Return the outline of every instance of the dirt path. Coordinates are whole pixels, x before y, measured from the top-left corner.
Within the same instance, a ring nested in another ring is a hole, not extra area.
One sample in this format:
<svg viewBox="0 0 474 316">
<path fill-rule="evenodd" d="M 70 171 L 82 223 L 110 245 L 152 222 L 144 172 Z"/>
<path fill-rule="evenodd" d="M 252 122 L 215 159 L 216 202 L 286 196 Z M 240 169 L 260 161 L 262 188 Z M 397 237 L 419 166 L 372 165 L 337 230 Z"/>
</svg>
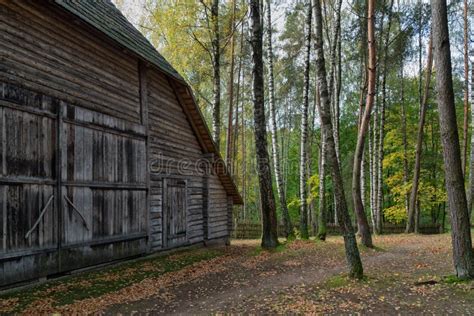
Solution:
<svg viewBox="0 0 474 316">
<path fill-rule="evenodd" d="M 433 236 L 392 236 L 379 237 L 374 241 L 380 248 L 376 250 L 362 250 L 367 279 L 361 282 L 348 281 L 343 275 L 346 270 L 341 238 L 330 238 L 326 243 L 304 242 L 295 242 L 280 250 L 272 253 L 255 251 L 257 242 L 235 242 L 230 250 L 226 261 L 202 276 L 191 281 L 170 286 L 162 290 L 161 298 L 165 292 L 167 299 L 153 297 L 126 304 L 113 305 L 106 310 L 107 314 L 143 312 L 177 314 L 242 313 L 283 313 L 292 312 L 315 313 L 349 313 L 356 312 L 380 314 L 419 313 L 423 312 L 439 314 L 452 313 L 474 313 L 474 287 L 472 283 L 452 283 L 441 281 L 440 277 L 452 274 L 449 235 Z M 429 280 L 427 285 L 422 283 Z"/>
<path fill-rule="evenodd" d="M 67 277 L 8 293 L 0 293 L 0 314 L 108 314 L 161 313 L 165 314 L 280 313 L 343 314 L 355 313 L 368 314 L 474 314 L 474 283 L 460 282 L 452 277 L 444 277 L 453 274 L 449 234 L 429 236 L 403 235 L 389 235 L 375 238 L 376 249 L 361 249 L 366 277 L 363 281 L 352 281 L 345 277 L 346 270 L 344 248 L 341 237 L 331 237 L 326 242 L 296 241 L 286 244 L 271 252 L 261 250 L 258 246 L 258 241 L 235 241 L 232 246 L 223 248 L 201 248 L 181 250 L 172 254 L 151 256 L 111 267 Z"/>
</svg>

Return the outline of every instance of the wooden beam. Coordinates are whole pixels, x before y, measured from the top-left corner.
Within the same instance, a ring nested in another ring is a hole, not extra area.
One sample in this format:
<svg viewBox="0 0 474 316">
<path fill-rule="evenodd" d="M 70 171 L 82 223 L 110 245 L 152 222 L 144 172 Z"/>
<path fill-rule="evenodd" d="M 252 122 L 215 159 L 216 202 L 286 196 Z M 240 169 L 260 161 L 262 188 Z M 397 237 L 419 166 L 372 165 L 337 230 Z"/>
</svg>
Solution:
<svg viewBox="0 0 474 316">
<path fill-rule="evenodd" d="M 148 95 L 148 69 L 146 65 L 141 61 L 139 61 L 138 66 L 139 87 L 140 99 L 140 106 L 141 124 L 145 127 L 146 145 L 145 143 L 146 151 L 145 155 L 146 167 L 146 176 L 145 180 L 146 192 L 146 224 L 147 248 L 147 252 L 151 252 L 151 236 L 152 232 L 151 225 L 151 188 L 150 171 L 148 167 L 151 155 L 151 151 L 150 146 L 151 139 L 149 130 L 149 118 Z"/>
</svg>

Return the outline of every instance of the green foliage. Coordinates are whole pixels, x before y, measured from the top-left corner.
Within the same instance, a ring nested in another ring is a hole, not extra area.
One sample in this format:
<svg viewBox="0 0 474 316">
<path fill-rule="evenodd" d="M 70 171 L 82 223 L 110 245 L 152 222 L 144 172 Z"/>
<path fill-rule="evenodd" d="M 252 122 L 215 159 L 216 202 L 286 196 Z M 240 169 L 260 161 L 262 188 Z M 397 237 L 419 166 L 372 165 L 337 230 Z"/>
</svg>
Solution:
<svg viewBox="0 0 474 316">
<path fill-rule="evenodd" d="M 418 128 L 421 77 L 424 85 L 424 73 L 418 73 L 419 34 L 423 41 L 421 51 L 424 56 L 429 32 L 430 11 L 428 4 L 408 3 L 401 6 L 394 5 L 387 53 L 386 110 L 383 169 L 383 220 L 393 223 L 403 223 L 406 219 L 406 199 L 411 190 L 415 153 L 415 145 Z M 303 83 L 303 61 L 305 7 L 302 1 L 288 2 L 272 1 L 275 90 L 275 102 L 282 174 L 291 220 L 298 221 L 300 208 L 299 191 L 300 130 Z M 212 88 L 212 66 L 210 54 L 211 34 L 206 16 L 210 1 L 185 0 L 181 1 L 147 0 L 147 12 L 142 20 L 143 30 L 151 41 L 191 85 L 206 119 L 210 123 Z M 234 91 L 237 95 L 237 73 L 239 64 L 241 71 L 238 99 L 239 128 L 236 132 L 236 142 L 234 179 L 241 192 L 245 191 L 246 208 L 235 212 L 237 218 L 255 221 L 260 221 L 260 201 L 256 168 L 253 125 L 252 86 L 252 66 L 249 33 L 248 9 L 245 1 L 236 1 L 236 30 L 230 28 L 231 1 L 220 1 L 221 58 L 222 122 L 221 149 L 224 157 L 227 124 L 230 51 L 229 38 L 234 33 L 236 58 L 235 65 Z M 352 209 L 351 190 L 353 159 L 357 136 L 357 126 L 367 51 L 366 34 L 366 20 L 361 18 L 366 14 L 366 1 L 356 0 L 349 7 L 343 6 L 342 17 L 341 51 L 342 55 L 341 109 L 339 137 L 341 170 L 343 175 L 348 205 Z M 433 74 L 425 126 L 419 192 L 422 222 L 437 222 L 442 221 L 446 200 L 437 107 L 434 85 L 436 74 Z M 308 202 L 316 212 L 319 202 L 319 184 L 318 167 L 320 138 L 319 121 L 315 104 L 317 99 L 314 63 L 311 63 L 310 104 Z M 384 49 L 383 32 L 387 31 L 389 2 L 376 2 L 376 27 L 379 79 L 373 118 L 382 104 L 381 74 L 385 62 L 381 53 Z M 458 54 L 454 54 L 454 83 L 458 122 L 462 122 L 462 62 L 457 62 Z M 324 14 L 324 46 L 328 55 L 334 19 L 334 4 L 328 1 Z M 326 192 L 327 222 L 334 220 L 333 189 L 329 173 L 326 179 Z M 365 149 L 365 203 L 369 206 L 369 164 L 368 143 Z M 456 23 L 450 26 L 454 46 L 462 44 L 462 31 Z M 459 9 L 459 4 L 452 3 L 448 14 L 453 21 Z M 406 148 L 404 144 L 403 130 L 406 123 Z M 327 54 L 326 58 L 328 71 L 331 66 Z M 268 31 L 268 25 L 264 25 L 264 31 Z M 275 197 L 277 197 L 276 186 L 274 182 Z M 281 219 L 280 207 L 277 215 Z M 405 171 L 405 159 L 408 167 Z"/>
</svg>

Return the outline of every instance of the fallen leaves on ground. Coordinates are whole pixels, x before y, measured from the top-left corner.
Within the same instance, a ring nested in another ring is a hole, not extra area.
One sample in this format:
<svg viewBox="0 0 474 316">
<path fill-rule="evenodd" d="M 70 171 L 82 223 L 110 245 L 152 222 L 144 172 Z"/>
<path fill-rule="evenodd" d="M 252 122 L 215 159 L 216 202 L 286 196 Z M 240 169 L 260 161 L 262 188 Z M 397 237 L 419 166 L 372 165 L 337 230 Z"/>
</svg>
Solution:
<svg viewBox="0 0 474 316">
<path fill-rule="evenodd" d="M 304 241 L 298 240 L 285 244 L 274 251 L 261 250 L 258 241 L 236 241 L 233 246 L 221 249 L 218 255 L 206 257 L 206 249 L 186 251 L 169 255 L 158 261 L 148 260 L 119 269 L 104 270 L 90 279 L 86 278 L 63 284 L 54 284 L 44 289 L 44 296 L 40 299 L 35 299 L 19 311 L 26 314 L 51 313 L 73 314 L 78 313 L 100 313 L 106 311 L 130 313 L 137 311 L 186 314 L 194 313 L 213 314 L 242 313 L 298 313 L 313 314 L 354 313 L 398 314 L 423 312 L 432 313 L 461 313 L 474 309 L 474 282 L 444 282 L 442 276 L 450 274 L 452 269 L 450 239 L 448 234 L 432 236 L 408 235 L 375 236 L 374 241 L 379 248 L 373 249 L 361 249 L 366 278 L 360 282 L 345 277 L 346 265 L 343 242 L 341 237 L 331 237 L 325 242 L 309 240 Z M 58 297 L 73 290 L 89 291 L 82 298 L 79 291 L 77 300 L 64 304 L 58 304 Z M 129 280 L 125 286 L 91 295 L 100 282 L 119 284 L 124 280 Z M 12 312 L 21 302 L 14 298 L 0 300 L 0 312 Z M 194 263 L 191 256 L 198 256 Z"/>
</svg>

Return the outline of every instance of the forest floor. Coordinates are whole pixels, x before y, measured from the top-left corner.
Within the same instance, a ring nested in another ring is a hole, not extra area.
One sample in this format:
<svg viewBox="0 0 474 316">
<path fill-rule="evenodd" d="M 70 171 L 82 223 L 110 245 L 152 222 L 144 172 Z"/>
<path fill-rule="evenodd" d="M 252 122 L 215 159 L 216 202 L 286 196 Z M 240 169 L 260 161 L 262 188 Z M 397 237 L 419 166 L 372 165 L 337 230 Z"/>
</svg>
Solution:
<svg viewBox="0 0 474 316">
<path fill-rule="evenodd" d="M 210 249 L 203 248 L 183 250 L 170 255 L 147 258 L 94 272 L 84 273 L 29 288 L 0 295 L 0 313 L 80 313 L 131 314 L 138 312 L 177 314 L 270 313 L 318 313 L 409 314 L 418 313 L 441 314 L 466 314 L 474 312 L 474 282 L 462 282 L 453 277 L 450 235 L 388 235 L 375 237 L 376 249 L 361 248 L 366 278 L 360 282 L 347 279 L 342 237 L 330 237 L 326 242 L 314 241 L 295 241 L 285 244 L 270 252 L 261 250 L 258 241 L 233 241 L 233 246 Z"/>
</svg>

